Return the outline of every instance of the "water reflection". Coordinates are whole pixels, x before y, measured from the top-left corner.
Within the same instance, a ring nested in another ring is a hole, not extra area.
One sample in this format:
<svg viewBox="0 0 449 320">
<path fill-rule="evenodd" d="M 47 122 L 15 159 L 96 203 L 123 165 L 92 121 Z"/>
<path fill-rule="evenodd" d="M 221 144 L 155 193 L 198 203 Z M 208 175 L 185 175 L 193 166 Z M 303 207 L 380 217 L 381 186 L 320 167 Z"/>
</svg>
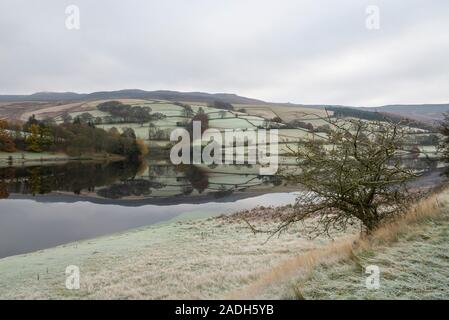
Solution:
<svg viewBox="0 0 449 320">
<path fill-rule="evenodd" d="M 137 170 L 137 164 L 120 162 L 106 163 L 93 163 L 72 162 L 62 165 L 24 167 L 14 168 L 4 168 L 0 169 L 0 183 L 4 195 L 9 195 L 10 193 L 29 194 L 33 195 L 49 193 L 53 191 L 65 191 L 79 194 L 84 190 L 89 192 L 94 191 L 96 187 L 112 184 L 120 180 L 125 180 L 136 174 Z"/>
<path fill-rule="evenodd" d="M 107 163 L 79 162 L 72 162 L 61 165 L 40 166 L 13 168 L 0 168 L 0 198 L 17 197 L 18 195 L 39 196 L 46 195 L 72 197 L 76 196 L 98 202 L 102 200 L 118 200 L 135 201 L 145 199 L 149 200 L 143 204 L 166 200 L 158 203 L 187 203 L 198 202 L 198 199 L 225 199 L 231 197 L 235 192 L 244 193 L 255 192 L 259 194 L 274 192 L 295 191 L 297 187 L 287 186 L 279 176 L 259 176 L 259 167 L 250 165 L 223 165 L 203 166 L 185 165 L 175 166 L 166 160 L 149 160 L 141 162 L 111 162 Z M 418 171 L 435 171 L 439 165 L 436 160 L 408 158 L 403 160 L 405 165 Z M 283 165 L 284 172 L 289 169 L 288 165 Z"/>
<path fill-rule="evenodd" d="M 107 163 L 79 162 L 72 162 L 60 165 L 7 168 L 0 168 L 0 198 L 8 198 L 11 194 L 32 196 L 54 194 L 89 197 L 97 199 L 116 199 L 134 200 L 150 198 L 175 198 L 181 196 L 185 198 L 197 196 L 209 196 L 216 199 L 228 197 L 237 191 L 244 192 L 252 191 L 256 188 L 258 193 L 270 192 L 270 188 L 282 185 L 282 180 L 277 176 L 260 176 L 257 168 L 248 165 L 234 166 L 203 166 L 185 165 L 175 166 L 166 161 L 140 162 L 141 163 L 120 161 Z"/>
</svg>

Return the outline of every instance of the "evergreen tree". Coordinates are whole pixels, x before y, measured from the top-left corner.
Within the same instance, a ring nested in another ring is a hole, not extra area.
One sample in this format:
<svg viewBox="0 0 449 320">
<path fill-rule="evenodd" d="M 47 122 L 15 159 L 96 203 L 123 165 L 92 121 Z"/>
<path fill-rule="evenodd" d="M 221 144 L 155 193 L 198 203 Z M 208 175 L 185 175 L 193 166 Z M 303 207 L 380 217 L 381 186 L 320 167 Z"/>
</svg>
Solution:
<svg viewBox="0 0 449 320">
<path fill-rule="evenodd" d="M 35 152 L 42 152 L 41 140 L 40 135 L 40 127 L 36 124 L 31 124 L 29 130 L 30 130 L 30 134 L 28 135 L 26 139 L 27 147 L 26 147 L 28 151 Z"/>
</svg>

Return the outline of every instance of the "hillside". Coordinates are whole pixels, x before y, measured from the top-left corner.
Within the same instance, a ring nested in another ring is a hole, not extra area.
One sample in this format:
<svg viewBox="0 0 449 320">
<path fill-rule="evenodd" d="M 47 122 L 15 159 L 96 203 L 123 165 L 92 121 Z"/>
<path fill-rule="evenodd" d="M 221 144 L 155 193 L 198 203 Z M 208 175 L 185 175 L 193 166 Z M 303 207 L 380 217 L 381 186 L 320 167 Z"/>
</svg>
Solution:
<svg viewBox="0 0 449 320">
<path fill-rule="evenodd" d="M 415 105 L 388 105 L 377 107 L 369 108 L 365 108 L 365 110 L 394 114 L 410 118 L 429 123 L 433 123 L 442 119 L 442 114 L 449 111 L 449 104 L 419 104 Z"/>
<path fill-rule="evenodd" d="M 165 90 L 148 91 L 137 89 L 126 89 L 122 90 L 93 92 L 89 93 L 61 92 L 39 92 L 28 95 L 0 95 L 0 117 L 13 118 L 21 118 L 17 116 L 20 110 L 28 114 L 41 109 L 70 104 L 88 104 L 93 101 L 114 99 L 121 100 L 151 100 L 180 101 L 192 103 L 205 104 L 218 100 L 236 105 L 240 108 L 250 107 L 259 111 L 261 116 L 267 115 L 272 116 L 276 113 L 276 110 L 289 110 L 290 115 L 287 119 L 291 120 L 293 115 L 300 115 L 305 113 L 318 114 L 322 114 L 324 109 L 329 108 L 352 108 L 365 111 L 377 112 L 392 115 L 397 115 L 429 124 L 433 124 L 442 119 L 442 114 L 449 111 L 449 104 L 421 104 L 399 105 L 387 105 L 376 107 L 350 106 L 317 104 L 309 105 L 288 103 L 268 102 L 258 99 L 240 96 L 236 94 L 224 93 L 184 92 Z"/>
<path fill-rule="evenodd" d="M 365 120 L 374 120 L 368 116 L 382 116 L 365 110 L 337 107 L 326 111 L 322 108 L 310 107 L 288 104 L 273 104 L 264 102 L 256 104 L 232 104 L 231 109 L 220 109 L 221 107 L 200 102 L 188 103 L 173 102 L 168 100 L 152 99 L 117 99 L 113 100 L 104 99 L 100 100 L 87 100 L 63 102 L 59 101 L 48 101 L 0 103 L 0 118 L 11 120 L 20 120 L 24 122 L 34 115 L 37 120 L 53 121 L 58 124 L 68 121 L 73 121 L 78 118 L 85 122 L 91 122 L 97 127 L 108 131 L 114 128 L 123 133 L 125 129 L 132 129 L 137 138 L 141 139 L 151 147 L 169 150 L 171 145 L 170 134 L 176 128 L 188 126 L 193 116 L 201 112 L 207 114 L 208 127 L 221 130 L 232 129 L 279 129 L 279 155 L 288 154 L 290 149 L 299 141 L 309 136 L 313 133 L 318 137 L 323 138 L 327 135 L 328 125 L 324 117 L 353 117 Z M 423 156 L 436 156 L 434 142 L 438 140 L 437 133 L 431 128 L 411 123 L 408 144 L 419 148 Z M 115 115 L 105 110 L 99 110 L 98 106 L 112 101 L 130 109 L 134 109 L 146 114 L 145 118 L 126 118 Z"/>
<path fill-rule="evenodd" d="M 239 96 L 235 94 L 221 93 L 217 93 L 213 94 L 201 92 L 182 92 L 166 90 L 148 91 L 136 89 L 124 89 L 126 90 L 93 92 L 88 94 L 83 94 L 71 92 L 40 92 L 28 95 L 0 95 L 0 102 L 42 101 L 73 101 L 92 100 L 115 99 L 149 99 L 175 101 L 200 102 L 212 102 L 215 100 L 219 100 L 230 103 L 243 104 L 264 104 L 265 102 L 260 100 Z"/>
</svg>

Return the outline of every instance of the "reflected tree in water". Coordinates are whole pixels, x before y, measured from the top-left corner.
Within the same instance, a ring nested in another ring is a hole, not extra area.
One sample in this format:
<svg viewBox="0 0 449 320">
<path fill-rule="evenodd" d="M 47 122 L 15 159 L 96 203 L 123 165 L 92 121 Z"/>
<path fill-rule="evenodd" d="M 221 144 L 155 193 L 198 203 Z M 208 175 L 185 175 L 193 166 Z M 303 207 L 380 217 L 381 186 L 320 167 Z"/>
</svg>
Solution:
<svg viewBox="0 0 449 320">
<path fill-rule="evenodd" d="M 185 177 L 184 177 L 189 183 L 190 181 L 191 186 L 195 189 L 201 194 L 204 190 L 208 188 L 209 184 L 209 179 L 207 173 L 199 168 L 193 165 L 179 165 L 177 168 L 179 172 L 180 172 L 184 173 Z"/>
<path fill-rule="evenodd" d="M 8 190 L 8 185 L 9 181 L 13 180 L 15 176 L 15 171 L 11 168 L 6 168 L 1 171 L 0 172 L 0 199 L 4 199 L 8 198 L 10 194 Z"/>
<path fill-rule="evenodd" d="M 84 190 L 89 191 L 93 191 L 98 187 L 106 186 L 135 177 L 140 163 L 129 162 L 95 163 L 89 163 L 73 162 L 62 165 L 25 167 L 15 168 L 4 168 L 0 169 L 0 192 L 4 197 L 11 193 L 36 195 L 49 193 L 53 191 L 64 191 L 79 194 Z"/>
</svg>

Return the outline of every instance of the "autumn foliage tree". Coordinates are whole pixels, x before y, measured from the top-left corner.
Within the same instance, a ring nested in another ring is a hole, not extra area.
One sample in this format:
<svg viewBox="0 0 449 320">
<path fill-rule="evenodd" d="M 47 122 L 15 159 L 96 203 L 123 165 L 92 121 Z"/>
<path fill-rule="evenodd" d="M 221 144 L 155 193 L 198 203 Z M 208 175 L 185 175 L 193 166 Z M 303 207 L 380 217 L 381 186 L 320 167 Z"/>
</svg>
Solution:
<svg viewBox="0 0 449 320">
<path fill-rule="evenodd" d="M 8 125 L 7 121 L 3 120 L 0 120 L 0 151 L 7 152 L 12 152 L 16 151 L 16 147 L 14 143 L 13 139 L 10 133 L 7 131 Z"/>
</svg>

